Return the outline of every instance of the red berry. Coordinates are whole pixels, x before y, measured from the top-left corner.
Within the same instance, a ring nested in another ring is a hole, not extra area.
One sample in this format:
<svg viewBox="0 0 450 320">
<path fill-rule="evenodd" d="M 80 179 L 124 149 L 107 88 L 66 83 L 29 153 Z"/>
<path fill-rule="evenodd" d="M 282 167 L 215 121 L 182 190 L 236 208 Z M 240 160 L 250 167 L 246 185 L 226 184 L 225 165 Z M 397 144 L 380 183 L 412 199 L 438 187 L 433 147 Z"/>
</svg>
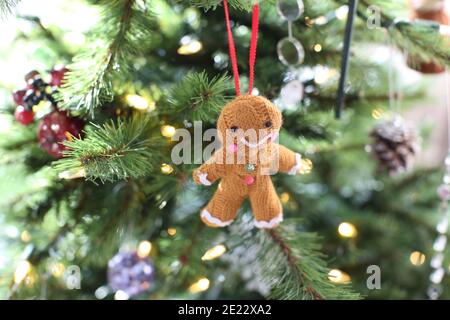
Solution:
<svg viewBox="0 0 450 320">
<path fill-rule="evenodd" d="M 22 106 L 20 105 L 16 108 L 15 115 L 15 119 L 20 123 L 24 125 L 28 125 L 34 121 L 34 112 L 25 108 L 25 107 Z"/>
<path fill-rule="evenodd" d="M 69 70 L 63 66 L 56 69 L 54 69 L 50 72 L 51 76 L 51 78 L 50 85 L 55 86 L 61 86 L 64 78 L 65 73 Z"/>
<path fill-rule="evenodd" d="M 84 125 L 83 121 L 78 118 L 68 116 L 66 112 L 55 110 L 45 116 L 40 122 L 38 130 L 38 136 L 39 142 L 42 148 L 55 158 L 62 158 L 62 152 L 67 149 L 62 143 L 67 140 L 70 135 L 78 137 L 81 136 Z"/>
<path fill-rule="evenodd" d="M 26 93 L 26 90 L 17 90 L 13 92 L 13 98 L 17 106 L 23 106 L 23 100 Z"/>
</svg>

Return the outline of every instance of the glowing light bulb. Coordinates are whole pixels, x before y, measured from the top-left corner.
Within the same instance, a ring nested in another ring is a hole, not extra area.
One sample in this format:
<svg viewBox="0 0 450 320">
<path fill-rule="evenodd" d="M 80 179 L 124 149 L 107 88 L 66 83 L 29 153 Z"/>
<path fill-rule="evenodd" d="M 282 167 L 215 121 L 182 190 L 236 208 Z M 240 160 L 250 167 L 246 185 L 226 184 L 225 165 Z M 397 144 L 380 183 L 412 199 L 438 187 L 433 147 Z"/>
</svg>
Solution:
<svg viewBox="0 0 450 320">
<path fill-rule="evenodd" d="M 414 266 L 418 266 L 422 265 L 425 261 L 426 257 L 423 253 L 418 251 L 415 251 L 410 254 L 410 261 Z"/>
<path fill-rule="evenodd" d="M 349 9 L 347 5 L 346 5 L 339 7 L 335 12 L 336 18 L 340 20 L 343 20 L 347 18 L 348 12 Z"/>
<path fill-rule="evenodd" d="M 161 167 L 161 171 L 163 174 L 167 174 L 167 175 L 172 173 L 173 171 L 173 167 L 171 165 L 167 164 L 162 164 Z"/>
<path fill-rule="evenodd" d="M 84 168 L 80 168 L 82 169 L 74 170 L 66 170 L 59 173 L 58 176 L 61 179 L 69 180 L 74 179 L 81 178 L 86 176 L 86 172 Z"/>
<path fill-rule="evenodd" d="M 383 117 L 384 113 L 384 111 L 382 109 L 378 108 L 375 109 L 374 110 L 373 108 L 372 113 L 371 112 L 373 118 L 378 120 L 379 119 Z"/>
<path fill-rule="evenodd" d="M 29 242 L 31 240 L 31 236 L 29 232 L 26 230 L 25 230 L 21 233 L 21 237 L 20 235 L 22 241 L 25 242 Z"/>
<path fill-rule="evenodd" d="M 289 193 L 285 192 L 281 194 L 280 197 L 281 202 L 285 204 L 286 203 L 288 202 L 290 198 Z"/>
<path fill-rule="evenodd" d="M 138 246 L 137 254 L 140 258 L 144 258 L 148 256 L 150 253 L 152 249 L 152 243 L 146 240 L 145 241 L 141 241 Z"/>
<path fill-rule="evenodd" d="M 183 36 L 180 42 L 181 44 L 182 45 L 178 48 L 177 53 L 181 55 L 191 55 L 196 53 L 202 50 L 203 46 L 201 42 L 195 39 L 190 36 Z"/>
<path fill-rule="evenodd" d="M 333 269 L 329 271 L 328 275 L 328 279 L 332 282 L 341 284 L 345 284 L 350 282 L 351 281 L 351 277 L 346 273 L 340 270 L 336 269 Z"/>
<path fill-rule="evenodd" d="M 14 280 L 15 284 L 20 284 L 27 276 L 31 270 L 31 265 L 29 261 L 25 260 L 19 262 L 15 270 L 14 276 Z"/>
<path fill-rule="evenodd" d="M 126 96 L 126 101 L 129 106 L 139 110 L 150 110 L 154 109 L 155 105 L 154 102 L 150 102 L 146 99 L 139 95 L 131 94 Z"/>
<path fill-rule="evenodd" d="M 216 246 L 206 251 L 204 255 L 202 256 L 201 260 L 204 261 L 212 260 L 217 258 L 221 256 L 226 252 L 226 247 L 223 245 L 221 244 Z"/>
<path fill-rule="evenodd" d="M 48 268 L 52 275 L 57 278 L 62 276 L 64 274 L 65 268 L 64 264 L 55 262 L 56 263 L 51 263 Z"/>
<path fill-rule="evenodd" d="M 176 128 L 170 125 L 163 125 L 161 128 L 161 132 L 162 136 L 169 138 L 173 137 L 174 136 L 176 132 Z"/>
<path fill-rule="evenodd" d="M 356 228 L 353 224 L 346 222 L 342 222 L 338 227 L 338 231 L 339 235 L 345 238 L 353 238 L 357 236 L 357 232 Z"/>
<path fill-rule="evenodd" d="M 314 23 L 317 25 L 325 25 L 328 21 L 328 19 L 324 16 L 320 16 L 314 19 Z"/>
<path fill-rule="evenodd" d="M 169 228 L 168 227 L 167 232 L 170 236 L 175 236 L 177 232 L 177 231 L 176 229 L 172 227 L 173 228 Z"/>
<path fill-rule="evenodd" d="M 121 290 L 119 290 L 115 293 L 114 298 L 116 300 L 128 300 L 130 298 L 128 294 L 125 292 Z"/>
<path fill-rule="evenodd" d="M 311 160 L 307 158 L 302 158 L 301 163 L 302 161 L 301 166 L 299 172 L 301 174 L 307 174 L 311 172 L 313 167 L 313 164 Z"/>
<path fill-rule="evenodd" d="M 320 44 L 315 44 L 313 48 L 315 52 L 321 52 L 322 50 L 322 45 Z"/>
<path fill-rule="evenodd" d="M 320 85 L 325 83 L 338 74 L 337 70 L 336 69 L 332 69 L 321 67 L 323 68 L 317 68 L 316 72 L 315 70 L 314 81 L 315 83 Z"/>
<path fill-rule="evenodd" d="M 203 277 L 189 287 L 188 290 L 191 293 L 197 293 L 205 291 L 209 288 L 210 284 L 210 280 L 204 277 Z"/>
</svg>

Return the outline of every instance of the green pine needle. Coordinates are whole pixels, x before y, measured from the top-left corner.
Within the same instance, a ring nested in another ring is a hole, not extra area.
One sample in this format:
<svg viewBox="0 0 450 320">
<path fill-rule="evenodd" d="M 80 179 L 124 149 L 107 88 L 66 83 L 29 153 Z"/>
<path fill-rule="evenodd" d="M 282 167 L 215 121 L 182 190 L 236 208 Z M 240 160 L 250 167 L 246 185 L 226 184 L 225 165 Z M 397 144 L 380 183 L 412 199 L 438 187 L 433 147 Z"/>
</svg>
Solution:
<svg viewBox="0 0 450 320">
<path fill-rule="evenodd" d="M 184 79 L 170 90 L 169 107 L 169 111 L 175 112 L 183 114 L 185 119 L 189 119 L 193 121 L 197 120 L 210 121 L 215 118 L 227 101 L 225 93 L 231 89 L 232 85 L 227 76 L 217 76 L 209 80 L 205 72 L 188 74 Z"/>
<path fill-rule="evenodd" d="M 16 5 L 21 1 L 19 0 L 0 0 L 0 18 L 3 18 L 10 14 L 13 10 Z"/>
<path fill-rule="evenodd" d="M 255 276 L 271 289 L 269 298 L 275 299 L 294 300 L 352 299 L 359 299 L 360 295 L 352 291 L 349 284 L 336 284 L 331 282 L 328 277 L 329 270 L 326 265 L 316 234 L 304 232 L 298 229 L 299 223 L 298 219 L 287 219 L 275 229 L 261 230 L 250 229 L 245 217 L 240 219 L 240 224 L 235 224 L 234 234 L 229 240 L 229 246 L 233 255 L 233 248 L 245 247 L 249 250 L 257 249 L 256 258 L 252 263 L 259 265 L 254 270 Z"/>
<path fill-rule="evenodd" d="M 136 178 L 144 176 L 152 171 L 158 154 L 157 149 L 161 147 L 159 135 L 156 138 L 151 136 L 157 127 L 157 122 L 152 118 L 145 116 L 139 116 L 126 120 L 118 120 L 117 124 L 113 122 L 108 123 L 102 126 L 94 125 L 94 128 L 86 132 L 86 136 L 82 139 L 75 138 L 71 141 L 65 143 L 69 150 L 64 153 L 64 158 L 56 162 L 54 168 L 60 172 L 66 171 L 75 172 L 80 170 L 84 170 L 87 179 L 92 180 L 98 179 L 103 182 L 108 181 L 122 180 L 129 178 Z"/>
<path fill-rule="evenodd" d="M 86 50 L 74 58 L 73 62 L 70 66 L 66 84 L 62 88 L 61 100 L 63 101 L 62 108 L 70 109 L 92 114 L 93 110 L 101 104 L 112 100 L 113 94 L 112 82 L 115 76 L 126 77 L 130 75 L 132 57 L 146 48 L 151 38 L 151 33 L 154 23 L 154 15 L 148 8 L 145 1 L 129 0 L 113 0 L 100 2 L 103 9 L 101 20 L 92 34 L 92 40 Z"/>
</svg>

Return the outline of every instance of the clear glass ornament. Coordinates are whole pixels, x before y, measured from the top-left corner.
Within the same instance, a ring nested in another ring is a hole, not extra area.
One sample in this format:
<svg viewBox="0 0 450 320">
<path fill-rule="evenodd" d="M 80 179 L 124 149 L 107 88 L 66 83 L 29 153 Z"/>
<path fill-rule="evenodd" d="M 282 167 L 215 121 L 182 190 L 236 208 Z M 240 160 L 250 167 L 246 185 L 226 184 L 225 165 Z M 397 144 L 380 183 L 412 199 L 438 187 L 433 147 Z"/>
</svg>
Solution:
<svg viewBox="0 0 450 320">
<path fill-rule="evenodd" d="M 280 16 L 287 21 L 294 21 L 296 20 L 303 14 L 304 10 L 304 5 L 302 0 L 278 0 L 277 3 L 277 9 Z"/>
<path fill-rule="evenodd" d="M 277 47 L 277 52 L 279 60 L 286 66 L 295 66 L 301 64 L 304 60 L 305 55 L 305 51 L 301 43 L 295 38 L 289 37 L 285 37 L 278 42 Z"/>
</svg>

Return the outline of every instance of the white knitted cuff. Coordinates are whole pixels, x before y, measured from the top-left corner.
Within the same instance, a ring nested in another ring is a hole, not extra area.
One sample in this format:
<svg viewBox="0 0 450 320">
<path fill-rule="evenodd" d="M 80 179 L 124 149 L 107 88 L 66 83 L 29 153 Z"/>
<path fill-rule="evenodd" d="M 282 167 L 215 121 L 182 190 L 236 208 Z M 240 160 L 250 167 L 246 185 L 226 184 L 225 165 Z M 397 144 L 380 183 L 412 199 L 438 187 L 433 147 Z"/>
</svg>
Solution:
<svg viewBox="0 0 450 320">
<path fill-rule="evenodd" d="M 209 222 L 211 224 L 215 226 L 224 227 L 230 225 L 233 221 L 234 220 L 222 221 L 215 217 L 213 217 L 206 209 L 201 212 L 201 217 L 205 220 Z"/>
<path fill-rule="evenodd" d="M 288 172 L 289 175 L 293 175 L 297 174 L 300 169 L 302 164 L 301 159 L 301 155 L 297 153 L 295 155 L 296 159 L 296 163 Z"/>
<path fill-rule="evenodd" d="M 201 183 L 206 186 L 210 186 L 212 183 L 207 179 L 207 175 L 209 174 L 205 173 L 200 173 L 200 171 L 197 175 Z"/>
<path fill-rule="evenodd" d="M 269 221 L 260 221 L 254 220 L 254 224 L 257 228 L 264 229 L 269 229 L 273 228 L 283 221 L 283 216 L 281 212 L 279 215 Z"/>
</svg>

